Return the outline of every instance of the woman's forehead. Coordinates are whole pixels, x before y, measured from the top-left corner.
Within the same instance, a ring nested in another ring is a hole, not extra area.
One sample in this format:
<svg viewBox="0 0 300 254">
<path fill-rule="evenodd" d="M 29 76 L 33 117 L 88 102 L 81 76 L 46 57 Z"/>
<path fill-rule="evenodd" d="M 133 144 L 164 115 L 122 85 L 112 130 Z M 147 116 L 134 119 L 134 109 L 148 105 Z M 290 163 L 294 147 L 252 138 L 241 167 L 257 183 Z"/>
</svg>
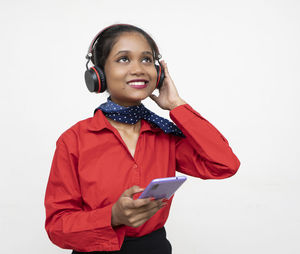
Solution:
<svg viewBox="0 0 300 254">
<path fill-rule="evenodd" d="M 114 54 L 118 53 L 120 51 L 126 51 L 139 53 L 145 52 L 147 51 L 152 52 L 152 50 L 148 42 L 145 37 L 141 34 L 136 32 L 123 32 L 117 39 L 113 47 L 112 48 L 111 53 Z"/>
</svg>

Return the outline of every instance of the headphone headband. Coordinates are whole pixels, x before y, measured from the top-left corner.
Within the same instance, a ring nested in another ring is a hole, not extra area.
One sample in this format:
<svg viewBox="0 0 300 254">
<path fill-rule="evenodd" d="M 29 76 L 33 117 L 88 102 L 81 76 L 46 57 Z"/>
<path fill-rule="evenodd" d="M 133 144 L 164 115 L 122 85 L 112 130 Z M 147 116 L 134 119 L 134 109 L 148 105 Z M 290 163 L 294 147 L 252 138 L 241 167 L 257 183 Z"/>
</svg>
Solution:
<svg viewBox="0 0 300 254">
<path fill-rule="evenodd" d="M 86 59 L 90 60 L 92 56 L 92 53 L 93 47 L 96 42 L 100 37 L 102 34 L 102 33 L 111 28 L 117 26 L 129 26 L 133 27 L 133 25 L 120 23 L 121 24 L 117 24 L 111 25 L 103 29 L 95 36 L 90 44 L 89 49 L 88 47 L 88 52 L 86 56 Z"/>
</svg>

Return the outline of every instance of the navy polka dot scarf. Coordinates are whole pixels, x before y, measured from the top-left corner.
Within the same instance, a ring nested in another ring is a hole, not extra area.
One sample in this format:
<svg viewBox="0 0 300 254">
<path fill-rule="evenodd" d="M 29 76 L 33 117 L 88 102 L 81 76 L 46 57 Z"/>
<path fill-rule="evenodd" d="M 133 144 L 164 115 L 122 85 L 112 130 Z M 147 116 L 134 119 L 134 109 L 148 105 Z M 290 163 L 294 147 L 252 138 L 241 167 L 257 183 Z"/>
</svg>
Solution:
<svg viewBox="0 0 300 254">
<path fill-rule="evenodd" d="M 176 136 L 184 136 L 178 127 L 173 123 L 164 118 L 161 117 L 152 112 L 148 109 L 142 104 L 137 106 L 133 106 L 127 107 L 121 106 L 111 101 L 110 97 L 108 97 L 107 102 L 102 104 L 97 108 L 95 109 L 94 113 L 100 109 L 103 113 L 106 116 L 113 120 L 129 124 L 133 124 L 137 123 L 140 119 L 144 119 L 162 129 L 165 133 L 172 134 Z"/>
</svg>

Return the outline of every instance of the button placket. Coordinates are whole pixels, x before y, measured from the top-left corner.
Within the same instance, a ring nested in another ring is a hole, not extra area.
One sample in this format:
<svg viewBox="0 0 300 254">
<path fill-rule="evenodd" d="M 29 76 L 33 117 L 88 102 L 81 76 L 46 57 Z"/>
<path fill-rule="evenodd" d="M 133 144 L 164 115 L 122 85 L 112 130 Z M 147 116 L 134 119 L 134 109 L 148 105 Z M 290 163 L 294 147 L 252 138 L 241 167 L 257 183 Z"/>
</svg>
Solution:
<svg viewBox="0 0 300 254">
<path fill-rule="evenodd" d="M 140 183 L 140 177 L 139 168 L 137 164 L 136 163 L 132 166 L 133 174 L 133 181 L 134 185 L 139 185 Z"/>
</svg>

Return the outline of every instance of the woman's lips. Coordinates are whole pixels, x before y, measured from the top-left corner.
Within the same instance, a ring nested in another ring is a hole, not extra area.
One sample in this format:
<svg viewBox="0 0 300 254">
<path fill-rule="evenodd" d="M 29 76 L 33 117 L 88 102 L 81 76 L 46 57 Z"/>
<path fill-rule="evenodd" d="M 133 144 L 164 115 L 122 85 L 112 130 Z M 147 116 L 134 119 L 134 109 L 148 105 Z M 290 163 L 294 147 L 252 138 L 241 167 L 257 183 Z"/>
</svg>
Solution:
<svg viewBox="0 0 300 254">
<path fill-rule="evenodd" d="M 148 86 L 148 81 L 146 80 L 133 80 L 126 83 L 130 86 L 130 87 L 138 89 L 142 89 Z"/>
</svg>

